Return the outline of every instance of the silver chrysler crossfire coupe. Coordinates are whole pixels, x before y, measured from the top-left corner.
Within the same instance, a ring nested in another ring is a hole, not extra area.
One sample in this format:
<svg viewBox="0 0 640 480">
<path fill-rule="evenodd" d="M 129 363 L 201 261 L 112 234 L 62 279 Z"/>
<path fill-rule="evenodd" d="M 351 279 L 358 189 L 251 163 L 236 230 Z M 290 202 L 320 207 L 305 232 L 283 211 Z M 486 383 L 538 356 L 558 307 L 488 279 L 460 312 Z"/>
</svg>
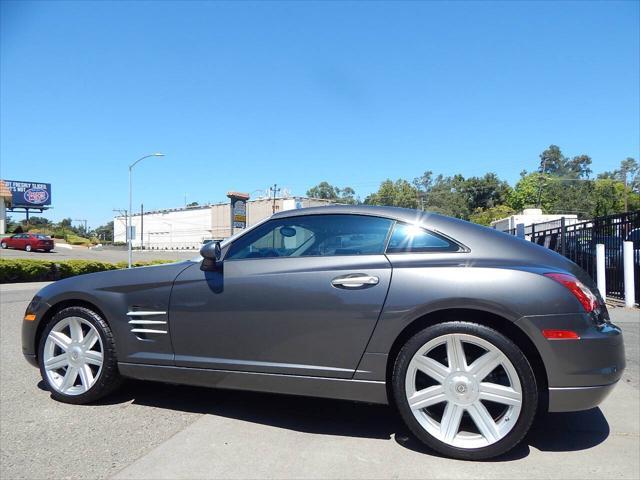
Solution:
<svg viewBox="0 0 640 480">
<path fill-rule="evenodd" d="M 123 377 L 222 388 L 273 392 L 393 405 L 416 437 L 438 453 L 461 459 L 485 459 L 507 452 L 526 436 L 537 410 L 560 412 L 589 409 L 601 403 L 619 379 L 626 365 L 621 330 L 612 324 L 599 292 L 587 274 L 568 259 L 534 244 L 485 227 L 431 213 L 388 207 L 338 206 L 283 211 L 225 241 L 205 244 L 197 260 L 166 265 L 90 274 L 58 281 L 39 291 L 26 310 L 22 331 L 23 354 L 39 370 L 54 400 L 78 404 L 96 401 L 118 388 Z"/>
</svg>

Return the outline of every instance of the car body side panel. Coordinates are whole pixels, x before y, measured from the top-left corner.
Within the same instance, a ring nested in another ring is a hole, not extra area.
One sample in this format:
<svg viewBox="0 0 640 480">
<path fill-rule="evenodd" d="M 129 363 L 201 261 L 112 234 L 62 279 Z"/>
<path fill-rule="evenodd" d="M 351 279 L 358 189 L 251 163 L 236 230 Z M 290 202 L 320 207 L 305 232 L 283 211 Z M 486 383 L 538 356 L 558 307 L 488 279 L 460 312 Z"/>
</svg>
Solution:
<svg viewBox="0 0 640 480">
<path fill-rule="evenodd" d="M 393 267 L 393 281 L 378 325 L 366 350 L 367 353 L 388 353 L 394 341 L 407 326 L 417 319 L 432 312 L 449 309 L 471 309 L 491 313 L 515 322 L 525 314 L 574 313 L 579 311 L 580 305 L 560 284 L 537 273 L 516 265 L 505 265 L 501 268 L 483 266 L 483 262 L 472 261 L 466 253 L 431 255 L 427 254 L 405 255 L 388 255 Z M 421 255 L 421 259 L 414 260 L 417 255 Z"/>
<path fill-rule="evenodd" d="M 167 333 L 153 333 L 147 334 L 131 332 L 135 328 L 147 328 L 144 324 L 129 324 L 130 320 L 142 320 L 167 321 L 170 294 L 174 280 L 178 273 L 193 263 L 191 261 L 171 264 L 97 273 L 78 276 L 58 281 L 42 289 L 36 296 L 27 309 L 36 315 L 36 321 L 23 321 L 23 354 L 28 355 L 36 355 L 35 333 L 46 312 L 52 306 L 65 301 L 84 301 L 96 306 L 102 313 L 113 331 L 118 359 L 125 362 L 156 364 L 173 364 L 173 351 L 167 324 L 156 324 L 152 327 L 159 331 L 164 327 Z M 127 313 L 133 310 L 155 312 L 154 316 L 128 316 Z"/>
<path fill-rule="evenodd" d="M 170 312 L 171 331 L 177 366 L 343 378 L 352 378 L 380 314 L 390 284 L 391 270 L 385 255 L 358 255 L 352 256 L 250 259 L 223 261 L 220 271 L 202 272 L 196 264 L 183 272 L 176 281 L 172 294 Z M 358 273 L 378 277 L 379 284 L 356 289 L 338 288 L 332 285 L 333 278 Z"/>
</svg>

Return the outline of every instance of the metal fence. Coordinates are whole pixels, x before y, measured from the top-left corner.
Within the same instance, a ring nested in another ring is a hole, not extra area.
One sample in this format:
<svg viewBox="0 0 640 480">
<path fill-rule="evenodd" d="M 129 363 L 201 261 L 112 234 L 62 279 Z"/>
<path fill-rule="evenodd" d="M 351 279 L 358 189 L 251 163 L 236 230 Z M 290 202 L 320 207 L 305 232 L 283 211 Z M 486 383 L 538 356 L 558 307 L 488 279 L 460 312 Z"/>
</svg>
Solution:
<svg viewBox="0 0 640 480">
<path fill-rule="evenodd" d="M 621 214 L 595 218 L 591 220 L 567 225 L 564 219 L 526 226 L 520 233 L 527 239 L 537 244 L 553 250 L 565 256 L 583 268 L 592 278 L 596 279 L 596 244 L 605 244 L 605 264 L 607 297 L 624 299 L 623 245 L 623 241 L 633 241 L 634 251 L 635 302 L 640 304 L 640 210 Z M 517 229 L 512 229 L 505 232 L 514 235 L 518 234 Z"/>
</svg>

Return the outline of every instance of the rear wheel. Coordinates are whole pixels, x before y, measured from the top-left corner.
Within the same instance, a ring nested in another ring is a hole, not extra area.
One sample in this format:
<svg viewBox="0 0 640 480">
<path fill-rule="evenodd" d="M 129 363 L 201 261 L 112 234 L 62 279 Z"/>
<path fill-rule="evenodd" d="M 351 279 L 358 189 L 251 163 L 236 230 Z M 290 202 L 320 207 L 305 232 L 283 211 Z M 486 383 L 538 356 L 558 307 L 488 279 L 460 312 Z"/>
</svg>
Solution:
<svg viewBox="0 0 640 480">
<path fill-rule="evenodd" d="M 393 391 L 397 406 L 406 424 L 419 439 L 437 452 L 456 458 L 474 460 L 490 458 L 507 452 L 521 441 L 528 431 L 535 415 L 538 401 L 537 388 L 534 375 L 528 361 L 518 347 L 501 333 L 481 325 L 464 322 L 447 322 L 430 327 L 414 335 L 402 348 L 395 363 L 393 377 Z"/>
<path fill-rule="evenodd" d="M 121 384 L 121 378 L 117 369 L 117 362 L 112 332 L 104 320 L 96 313 L 84 307 L 69 307 L 59 312 L 45 328 L 39 346 L 39 361 L 41 374 L 54 399 L 68 403 L 81 404 L 95 401 L 109 394 Z"/>
<path fill-rule="evenodd" d="M 32 246 L 28 244 L 28 245 L 25 246 L 25 251 L 30 252 L 32 251 Z"/>
</svg>

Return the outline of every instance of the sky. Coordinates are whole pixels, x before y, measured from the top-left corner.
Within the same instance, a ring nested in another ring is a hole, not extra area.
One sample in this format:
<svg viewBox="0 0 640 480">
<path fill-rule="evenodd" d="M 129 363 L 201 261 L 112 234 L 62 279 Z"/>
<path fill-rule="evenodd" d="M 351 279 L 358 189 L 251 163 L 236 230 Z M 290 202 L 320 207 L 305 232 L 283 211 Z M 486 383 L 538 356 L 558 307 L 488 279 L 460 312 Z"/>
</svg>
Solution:
<svg viewBox="0 0 640 480">
<path fill-rule="evenodd" d="M 339 187 L 352 186 L 363 200 L 383 179 L 415 178 L 427 170 L 443 174 L 482 175 L 491 170 L 514 185 L 523 169 L 536 170 L 541 152 L 551 144 L 559 145 L 566 156 L 590 154 L 595 172 L 615 169 L 625 157 L 640 158 L 640 2 L 271 2 L 88 2 L 2 1 L 0 10 L 0 178 L 51 183 L 53 207 L 45 217 L 87 219 L 91 228 L 105 223 L 128 204 L 128 166 L 146 153 L 161 152 L 167 156 L 143 160 L 133 170 L 134 208 L 159 209 L 226 200 L 226 191 L 243 191 L 258 196 L 274 182 L 294 195 L 304 195 L 308 188 L 325 180 Z"/>
</svg>

